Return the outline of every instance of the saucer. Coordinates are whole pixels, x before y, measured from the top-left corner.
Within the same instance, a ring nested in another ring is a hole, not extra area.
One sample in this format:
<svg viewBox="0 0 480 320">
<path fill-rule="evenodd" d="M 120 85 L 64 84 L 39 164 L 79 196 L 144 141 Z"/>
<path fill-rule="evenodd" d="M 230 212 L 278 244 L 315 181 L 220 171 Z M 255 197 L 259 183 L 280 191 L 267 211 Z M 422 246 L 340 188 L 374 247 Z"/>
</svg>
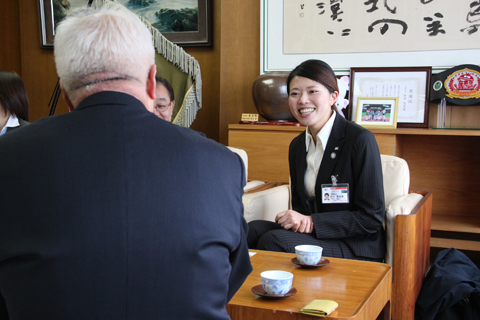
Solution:
<svg viewBox="0 0 480 320">
<path fill-rule="evenodd" d="M 291 260 L 293 263 L 302 267 L 309 268 L 314 268 L 328 265 L 330 262 L 328 259 L 322 258 L 321 259 L 316 265 L 308 265 L 302 264 L 298 262 L 297 258 L 292 258 Z"/>
<path fill-rule="evenodd" d="M 252 292 L 262 297 L 269 298 L 280 298 L 289 297 L 295 295 L 297 291 L 297 289 L 293 287 L 290 290 L 290 291 L 283 295 L 274 295 L 266 293 L 265 289 L 264 291 L 262 284 L 255 286 L 252 288 Z"/>
</svg>

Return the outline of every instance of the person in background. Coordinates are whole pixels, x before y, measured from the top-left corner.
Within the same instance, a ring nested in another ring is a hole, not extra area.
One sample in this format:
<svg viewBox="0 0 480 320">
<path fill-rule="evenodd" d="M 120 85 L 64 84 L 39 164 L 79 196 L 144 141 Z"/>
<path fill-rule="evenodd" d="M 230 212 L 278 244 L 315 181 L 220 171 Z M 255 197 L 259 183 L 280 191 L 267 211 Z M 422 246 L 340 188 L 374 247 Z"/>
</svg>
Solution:
<svg viewBox="0 0 480 320">
<path fill-rule="evenodd" d="M 135 14 L 118 3 L 108 2 L 97 9 L 82 8 L 69 14 L 56 29 L 54 55 L 62 93 L 71 113 L 41 119 L 0 139 L 0 319 L 64 320 L 69 319 L 194 319 L 225 320 L 230 319 L 225 307 L 252 270 L 246 240 L 247 225 L 243 217 L 242 195 L 245 182 L 245 171 L 241 158 L 219 143 L 205 138 L 192 130 L 163 121 L 153 114 L 155 93 L 155 52 L 149 30 Z"/>
<path fill-rule="evenodd" d="M 287 91 L 289 95 L 289 106 L 292 113 L 299 122 L 308 128 L 291 142 L 289 149 L 289 160 L 292 209 L 277 214 L 275 221 L 250 221 L 249 226 L 248 242 L 250 248 L 275 251 L 295 252 L 295 246 L 307 244 L 321 246 L 324 256 L 383 262 L 385 251 L 385 238 L 383 226 L 385 215 L 383 180 L 380 155 L 374 135 L 366 129 L 338 115 L 335 105 L 338 95 L 337 81 L 334 73 L 328 64 L 319 60 L 307 60 L 293 70 L 287 79 Z M 331 198 L 327 201 L 321 196 L 328 192 Z"/>
<path fill-rule="evenodd" d="M 155 94 L 156 96 L 154 113 L 159 117 L 167 121 L 172 122 L 172 114 L 175 103 L 174 91 L 171 85 L 166 79 L 156 75 L 156 87 Z"/>
<path fill-rule="evenodd" d="M 29 109 L 27 93 L 23 80 L 15 72 L 11 71 L 0 70 L 0 136 L 12 131 L 18 128 L 26 126 L 28 123 Z"/>
</svg>

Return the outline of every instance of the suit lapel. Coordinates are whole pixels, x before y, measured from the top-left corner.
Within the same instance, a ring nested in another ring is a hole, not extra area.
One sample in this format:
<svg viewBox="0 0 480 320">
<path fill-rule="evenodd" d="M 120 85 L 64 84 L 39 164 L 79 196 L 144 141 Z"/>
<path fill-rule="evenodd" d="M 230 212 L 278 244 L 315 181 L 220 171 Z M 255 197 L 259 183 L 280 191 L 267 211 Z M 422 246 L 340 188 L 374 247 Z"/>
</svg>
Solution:
<svg viewBox="0 0 480 320">
<path fill-rule="evenodd" d="M 296 163 L 299 164 L 296 168 L 296 172 L 297 182 L 300 187 L 301 185 L 303 190 L 304 189 L 305 181 L 305 174 L 307 165 L 307 161 L 306 154 L 307 156 L 306 147 L 306 142 L 305 144 L 306 135 L 305 130 L 300 141 L 298 152 L 296 152 Z M 301 197 L 305 199 L 305 194 L 301 193 Z"/>
<path fill-rule="evenodd" d="M 317 177 L 316 183 L 315 190 L 317 197 L 320 201 L 317 201 L 317 204 L 321 204 L 321 198 L 319 195 L 322 195 L 321 184 L 332 184 L 331 176 L 339 173 L 333 171 L 341 154 L 343 149 L 342 149 L 345 139 L 345 130 L 346 120 L 341 116 L 337 113 L 327 145 L 322 160 Z"/>
</svg>

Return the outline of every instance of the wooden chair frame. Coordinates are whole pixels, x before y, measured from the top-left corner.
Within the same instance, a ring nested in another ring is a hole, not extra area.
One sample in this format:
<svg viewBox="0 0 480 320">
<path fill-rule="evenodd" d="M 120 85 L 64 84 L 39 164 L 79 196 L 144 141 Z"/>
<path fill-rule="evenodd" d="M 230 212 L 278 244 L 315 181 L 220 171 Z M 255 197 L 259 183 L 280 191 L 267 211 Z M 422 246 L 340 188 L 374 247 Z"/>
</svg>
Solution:
<svg viewBox="0 0 480 320">
<path fill-rule="evenodd" d="M 423 197 L 408 215 L 397 215 L 395 218 L 395 231 L 393 265 L 393 278 L 391 299 L 392 320 L 414 320 L 415 308 L 415 304 L 423 283 L 424 277 L 430 265 L 430 248 L 431 226 L 433 193 L 425 191 L 409 191 L 422 195 Z M 266 182 L 265 184 L 252 188 L 245 194 L 258 192 L 287 183 L 277 182 Z"/>
<path fill-rule="evenodd" d="M 423 279 L 430 265 L 430 241 L 433 193 L 424 191 L 410 191 L 423 195 L 423 200 L 422 198 L 409 215 L 396 215 L 395 220 L 394 261 L 393 274 L 392 295 L 391 299 L 392 303 L 392 320 L 414 320 L 415 306 L 416 301 L 423 283 Z"/>
</svg>

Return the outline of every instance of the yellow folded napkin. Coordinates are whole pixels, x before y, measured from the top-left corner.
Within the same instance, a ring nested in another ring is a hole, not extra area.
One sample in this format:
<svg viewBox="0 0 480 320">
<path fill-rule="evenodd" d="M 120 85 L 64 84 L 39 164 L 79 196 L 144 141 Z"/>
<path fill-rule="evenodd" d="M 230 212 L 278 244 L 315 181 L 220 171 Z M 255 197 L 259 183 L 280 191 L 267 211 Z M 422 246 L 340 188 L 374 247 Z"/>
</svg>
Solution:
<svg viewBox="0 0 480 320">
<path fill-rule="evenodd" d="M 331 313 L 338 307 L 338 303 L 334 301 L 330 300 L 313 300 L 300 310 L 300 312 L 305 314 L 323 317 L 325 317 Z"/>
</svg>

